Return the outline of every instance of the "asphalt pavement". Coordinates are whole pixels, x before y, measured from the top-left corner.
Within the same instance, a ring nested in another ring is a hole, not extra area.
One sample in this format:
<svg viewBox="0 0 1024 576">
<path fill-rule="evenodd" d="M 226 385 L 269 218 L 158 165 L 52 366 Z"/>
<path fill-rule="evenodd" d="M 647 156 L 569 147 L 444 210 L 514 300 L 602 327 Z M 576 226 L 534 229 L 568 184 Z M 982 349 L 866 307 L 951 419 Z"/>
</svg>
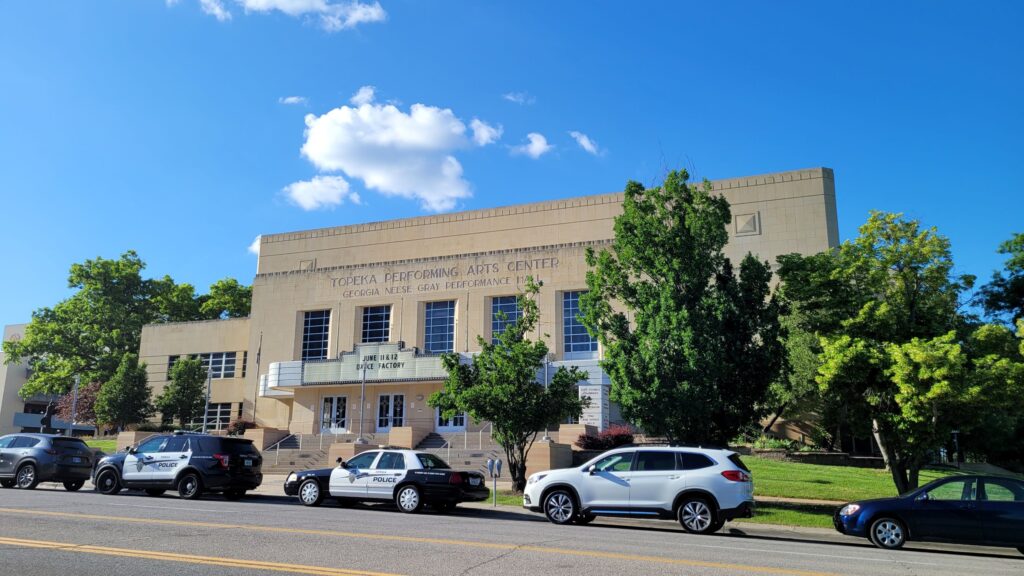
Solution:
<svg viewBox="0 0 1024 576">
<path fill-rule="evenodd" d="M 779 575 L 799 576 L 850 575 L 1018 575 L 1024 573 L 1024 556 L 1011 549 L 915 544 L 897 552 L 878 550 L 861 540 L 827 531 L 730 524 L 722 533 L 709 536 L 688 535 L 670 521 L 598 520 L 588 526 L 554 526 L 536 515 L 510 507 L 466 506 L 451 514 L 403 514 L 387 504 L 341 508 L 327 501 L 321 508 L 305 508 L 290 498 L 260 493 L 236 503 L 212 495 L 197 501 L 183 501 L 170 494 L 155 499 L 132 491 L 109 497 L 87 490 L 71 494 L 48 483 L 33 491 L 0 489 L 0 572 L 6 576 L 51 575 L 152 575 L 321 574 L 484 575 L 577 574 L 591 576 L 608 574 Z"/>
</svg>

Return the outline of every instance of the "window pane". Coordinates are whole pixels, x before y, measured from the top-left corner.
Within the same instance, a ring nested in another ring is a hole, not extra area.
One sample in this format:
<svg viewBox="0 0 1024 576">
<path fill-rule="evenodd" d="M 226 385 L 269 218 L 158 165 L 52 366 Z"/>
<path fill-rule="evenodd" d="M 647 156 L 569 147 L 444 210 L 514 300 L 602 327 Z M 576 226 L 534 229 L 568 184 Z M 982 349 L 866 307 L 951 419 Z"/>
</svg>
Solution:
<svg viewBox="0 0 1024 576">
<path fill-rule="evenodd" d="M 1010 481 L 985 479 L 985 492 L 986 500 L 991 501 L 1014 502 L 1024 502 L 1024 485 Z"/>
<path fill-rule="evenodd" d="M 362 328 L 362 343 L 371 343 L 388 342 L 390 339 L 390 319 L 391 305 L 382 305 L 363 308 Z"/>
<path fill-rule="evenodd" d="M 182 452 L 186 450 L 187 438 L 182 436 L 169 437 L 161 452 Z"/>
<path fill-rule="evenodd" d="M 168 437 L 162 436 L 156 436 L 146 440 L 140 444 L 137 450 L 138 452 L 147 453 L 157 452 L 166 439 Z"/>
<path fill-rule="evenodd" d="M 957 501 L 958 500 L 973 500 L 973 490 L 968 486 L 974 482 L 972 481 L 957 480 L 945 483 L 932 489 L 928 492 L 930 499 L 935 500 Z"/>
<path fill-rule="evenodd" d="M 563 344 L 565 353 L 584 353 L 597 351 L 597 340 L 589 335 L 586 329 L 578 318 L 580 314 L 579 297 L 586 292 L 580 291 L 563 292 Z"/>
<path fill-rule="evenodd" d="M 354 457 L 348 462 L 348 468 L 369 468 L 378 453 L 374 451 L 372 452 L 365 452 Z"/>
<path fill-rule="evenodd" d="M 687 453 L 681 453 L 682 466 L 684 470 L 694 470 L 709 467 L 714 465 L 714 462 L 709 458 L 703 454 Z M 741 461 L 737 458 L 733 463 L 740 462 L 739 466 L 746 470 Z"/>
<path fill-rule="evenodd" d="M 676 470 L 676 461 L 675 452 L 660 451 L 658 452 L 639 452 L 637 460 L 636 471 L 655 471 Z"/>
<path fill-rule="evenodd" d="M 424 348 L 427 353 L 448 353 L 454 351 L 455 301 L 444 301 L 442 302 L 430 302 L 426 304 L 425 309 Z"/>
<path fill-rule="evenodd" d="M 330 321 L 330 310 L 322 310 L 320 311 L 309 311 L 304 313 L 303 335 L 301 357 L 302 361 L 326 359 L 327 355 L 329 329 Z"/>
<path fill-rule="evenodd" d="M 631 467 L 633 453 L 621 453 L 606 457 L 600 460 L 595 464 L 597 471 L 606 472 L 614 472 L 629 471 Z"/>
<path fill-rule="evenodd" d="M 504 331 L 507 326 L 518 321 L 521 316 L 521 311 L 519 308 L 517 296 L 502 296 L 492 298 L 492 344 L 498 344 L 498 338 Z M 502 316 L 500 313 L 504 313 L 504 320 Z"/>
</svg>

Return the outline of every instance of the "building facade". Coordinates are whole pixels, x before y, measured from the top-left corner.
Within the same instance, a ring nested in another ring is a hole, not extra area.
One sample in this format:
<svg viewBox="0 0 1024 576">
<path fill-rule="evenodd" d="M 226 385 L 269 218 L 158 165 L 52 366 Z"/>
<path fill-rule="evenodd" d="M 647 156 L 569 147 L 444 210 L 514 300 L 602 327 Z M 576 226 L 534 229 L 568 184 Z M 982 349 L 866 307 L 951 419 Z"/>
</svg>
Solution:
<svg viewBox="0 0 1024 576">
<path fill-rule="evenodd" d="M 169 366 L 180 357 L 197 354 L 212 372 L 211 405 L 218 426 L 238 417 L 296 434 L 385 434 L 399 426 L 439 432 L 474 430 L 480 426 L 461 416 L 446 420 L 427 404 L 427 398 L 444 384 L 439 354 L 453 351 L 468 357 L 480 349 L 476 338 L 492 339 L 518 312 L 515 298 L 529 275 L 544 283 L 539 296 L 540 324 L 537 335 L 546 340 L 552 355 L 537 377 L 542 383 L 561 366 L 578 365 L 590 378 L 580 384 L 580 394 L 592 399 L 580 422 L 603 428 L 620 417 L 608 397 L 610 382 L 600 368 L 601 349 L 577 320 L 579 294 L 586 289 L 585 249 L 607 247 L 613 236 L 613 219 L 622 212 L 623 194 L 617 193 L 523 205 L 262 236 L 249 319 L 153 325 L 144 328 L 140 355 L 147 364 L 155 395 L 164 387 Z M 831 169 L 820 168 L 711 182 L 715 192 L 724 195 L 733 207 L 727 255 L 736 262 L 749 252 L 773 263 L 778 255 L 794 252 L 813 254 L 838 245 L 834 179 Z"/>
</svg>

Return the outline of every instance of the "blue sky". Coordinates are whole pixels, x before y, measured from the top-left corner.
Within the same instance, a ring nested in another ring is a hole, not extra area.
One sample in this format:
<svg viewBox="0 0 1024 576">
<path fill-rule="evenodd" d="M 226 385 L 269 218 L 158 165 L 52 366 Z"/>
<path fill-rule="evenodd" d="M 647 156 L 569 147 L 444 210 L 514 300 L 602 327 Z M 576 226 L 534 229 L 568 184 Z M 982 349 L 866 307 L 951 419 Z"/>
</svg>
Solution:
<svg viewBox="0 0 1024 576">
<path fill-rule="evenodd" d="M 66 273 L 72 262 L 136 249 L 148 264 L 148 272 L 205 287 L 226 275 L 251 283 L 256 257 L 247 250 L 256 235 L 621 190 L 628 178 L 653 185 L 669 167 L 714 179 L 819 166 L 835 169 L 841 236 L 852 237 L 871 209 L 903 211 L 951 237 L 959 270 L 986 279 L 1001 262 L 995 247 L 1024 226 L 1020 173 L 1024 124 L 1024 4 L 928 2 L 459 2 L 300 0 L 114 0 L 90 2 L 9 0 L 0 4 L 0 187 L 5 264 L 0 290 L 0 324 L 28 321 L 32 310 L 66 297 Z M 588 136 L 591 151 L 585 150 L 571 132 Z"/>
</svg>

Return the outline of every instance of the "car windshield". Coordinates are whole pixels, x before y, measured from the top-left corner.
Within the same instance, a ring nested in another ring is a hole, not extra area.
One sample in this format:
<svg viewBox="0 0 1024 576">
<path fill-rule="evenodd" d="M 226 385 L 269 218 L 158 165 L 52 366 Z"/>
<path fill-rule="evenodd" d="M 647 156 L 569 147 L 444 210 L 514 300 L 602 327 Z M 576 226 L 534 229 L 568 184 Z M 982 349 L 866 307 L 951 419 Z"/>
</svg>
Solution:
<svg viewBox="0 0 1024 576">
<path fill-rule="evenodd" d="M 84 450 L 88 448 L 84 441 L 78 439 L 64 438 L 57 438 L 52 441 L 54 449 L 75 449 Z"/>
<path fill-rule="evenodd" d="M 445 462 L 435 455 L 427 453 L 418 453 L 417 456 L 424 469 L 448 469 L 450 468 Z"/>
</svg>

